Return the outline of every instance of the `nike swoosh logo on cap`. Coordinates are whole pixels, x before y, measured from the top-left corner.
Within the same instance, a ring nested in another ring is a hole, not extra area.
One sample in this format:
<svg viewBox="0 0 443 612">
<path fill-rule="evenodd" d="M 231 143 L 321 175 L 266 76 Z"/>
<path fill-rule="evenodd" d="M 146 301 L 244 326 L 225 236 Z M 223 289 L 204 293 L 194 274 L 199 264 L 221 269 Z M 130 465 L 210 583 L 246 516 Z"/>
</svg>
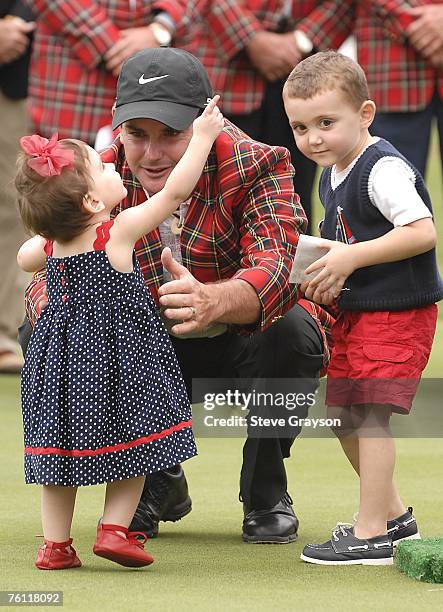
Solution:
<svg viewBox="0 0 443 612">
<path fill-rule="evenodd" d="M 165 75 L 154 77 L 149 78 L 145 79 L 144 76 L 144 74 L 142 74 L 139 79 L 139 84 L 143 85 L 144 84 L 157 80 L 165 78 L 169 76 L 170 75 Z"/>
</svg>

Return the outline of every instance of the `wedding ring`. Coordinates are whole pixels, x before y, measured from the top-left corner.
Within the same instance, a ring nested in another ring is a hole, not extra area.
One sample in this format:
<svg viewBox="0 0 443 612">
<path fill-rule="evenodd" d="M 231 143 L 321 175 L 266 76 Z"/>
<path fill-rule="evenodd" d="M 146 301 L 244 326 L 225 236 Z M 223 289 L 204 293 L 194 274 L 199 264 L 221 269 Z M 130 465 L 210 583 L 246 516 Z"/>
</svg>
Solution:
<svg viewBox="0 0 443 612">
<path fill-rule="evenodd" d="M 190 316 L 189 320 L 194 320 L 196 317 L 196 311 L 194 307 L 192 306 L 187 307 L 191 310 L 191 318 Z"/>
</svg>

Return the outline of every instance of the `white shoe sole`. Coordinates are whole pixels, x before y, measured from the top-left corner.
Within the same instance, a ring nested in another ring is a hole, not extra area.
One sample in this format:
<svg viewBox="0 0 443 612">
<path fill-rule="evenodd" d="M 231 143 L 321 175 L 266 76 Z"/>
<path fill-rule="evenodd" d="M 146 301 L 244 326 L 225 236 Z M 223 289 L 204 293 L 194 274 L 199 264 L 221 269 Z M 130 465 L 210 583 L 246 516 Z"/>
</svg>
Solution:
<svg viewBox="0 0 443 612">
<path fill-rule="evenodd" d="M 418 531 L 416 534 L 399 539 L 400 540 L 393 541 L 393 546 L 396 547 L 400 542 L 410 540 L 417 540 L 422 539 L 420 534 Z"/>
<path fill-rule="evenodd" d="M 393 557 L 377 559 L 362 559 L 343 561 L 329 561 L 311 558 L 301 554 L 300 559 L 307 562 L 312 564 L 327 565 L 375 565 L 379 566 L 386 565 L 393 565 Z"/>
</svg>

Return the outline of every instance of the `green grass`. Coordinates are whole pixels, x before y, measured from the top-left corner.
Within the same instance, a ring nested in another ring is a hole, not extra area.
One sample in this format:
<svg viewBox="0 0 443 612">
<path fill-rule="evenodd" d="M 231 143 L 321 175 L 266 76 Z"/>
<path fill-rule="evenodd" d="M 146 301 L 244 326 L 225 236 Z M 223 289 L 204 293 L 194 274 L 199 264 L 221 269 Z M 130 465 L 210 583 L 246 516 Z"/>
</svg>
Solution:
<svg viewBox="0 0 443 612">
<path fill-rule="evenodd" d="M 22 435 L 18 378 L 3 376 L 0 380 L 0 411 L 2 427 L 0 433 L 0 471 L 2 491 L 0 505 L 0 590 L 64 590 L 64 609 L 96 612 L 150 610 L 157 612 L 224 610 L 242 611 L 343 610 L 419 611 L 441 609 L 443 605 L 443 585 L 425 584 L 408 578 L 393 567 L 354 567 L 340 568 L 311 566 L 298 560 L 302 547 L 309 542 L 326 540 L 336 520 L 349 521 L 358 506 L 358 482 L 333 439 L 299 439 L 293 447 L 293 456 L 287 463 L 289 487 L 301 525 L 299 542 L 284 546 L 254 546 L 241 543 L 242 511 L 237 499 L 242 439 L 199 439 L 199 456 L 185 465 L 194 505 L 193 512 L 178 524 L 161 524 L 161 536 L 147 544 L 156 559 L 154 565 L 143 570 L 126 570 L 94 556 L 91 551 L 95 535 L 95 525 L 101 511 L 105 487 L 84 488 L 79 491 L 73 529 L 76 547 L 84 565 L 82 569 L 60 572 L 43 572 L 32 567 L 40 541 L 34 537 L 40 533 L 39 487 L 24 486 L 22 466 Z M 405 502 L 414 506 L 424 536 L 442 535 L 441 507 L 443 503 L 441 488 L 442 438 L 436 439 L 398 439 L 397 482 Z M 442 183 L 435 143 L 429 179 L 439 236 L 443 236 Z M 441 319 L 427 375 L 441 378 L 443 372 L 443 323 Z"/>
<path fill-rule="evenodd" d="M 199 439 L 199 457 L 187 462 L 186 469 L 194 504 L 193 512 L 178 524 L 161 524 L 161 537 L 148 543 L 148 549 L 155 557 L 157 563 L 143 570 L 127 570 L 96 557 L 91 552 L 97 519 L 100 515 L 104 490 L 102 486 L 80 489 L 73 530 L 77 550 L 84 564 L 82 569 L 62 572 L 43 572 L 34 568 L 33 564 L 39 542 L 35 535 L 41 533 L 39 513 L 39 487 L 23 485 L 21 426 L 17 378 L 2 378 L 2 430 L 0 435 L 2 488 L 0 515 L 1 566 L 0 589 L 64 590 L 65 609 L 96 611 L 110 610 L 249 610 L 266 611 L 274 607 L 280 611 L 303 610 L 420 610 L 442 607 L 443 588 L 410 580 L 395 568 L 326 568 L 305 564 L 298 559 L 304 544 L 328 538 L 328 530 L 339 520 L 350 520 L 358 505 L 358 483 L 340 452 L 336 440 L 302 439 L 296 442 L 292 459 L 287 462 L 290 488 L 301 525 L 299 542 L 284 546 L 258 546 L 242 544 L 240 536 L 241 505 L 236 501 L 242 444 L 241 439 Z M 414 504 L 422 532 L 429 536 L 441 534 L 441 501 L 435 493 L 441 477 L 441 440 L 399 440 L 398 483 L 407 503 Z"/>
</svg>

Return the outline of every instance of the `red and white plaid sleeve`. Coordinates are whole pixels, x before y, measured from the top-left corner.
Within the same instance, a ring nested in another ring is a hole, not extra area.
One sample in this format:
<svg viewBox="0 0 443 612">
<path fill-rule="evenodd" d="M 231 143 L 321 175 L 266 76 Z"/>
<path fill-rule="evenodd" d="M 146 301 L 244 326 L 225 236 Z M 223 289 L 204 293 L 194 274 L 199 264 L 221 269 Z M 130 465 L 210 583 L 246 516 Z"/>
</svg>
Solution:
<svg viewBox="0 0 443 612">
<path fill-rule="evenodd" d="M 248 188 L 242 208 L 240 227 L 241 268 L 232 276 L 246 281 L 254 287 L 261 303 L 262 309 L 260 328 L 264 329 L 281 316 L 295 303 L 297 296 L 295 286 L 289 283 L 289 275 L 298 241 L 299 234 L 306 232 L 307 220 L 298 196 L 294 191 L 293 184 L 294 172 L 288 151 L 281 147 L 269 147 L 265 148 L 257 146 L 244 151 L 240 150 L 235 154 L 245 176 L 244 183 Z"/>
<path fill-rule="evenodd" d="M 296 29 L 303 31 L 313 44 L 315 48 L 322 50 L 330 48 L 338 48 L 352 32 L 355 14 L 355 1 L 351 0 L 326 0 L 323 2 L 316 2 L 317 6 L 306 16 L 299 21 L 296 25 Z M 296 10 L 297 2 L 293 2 L 293 10 Z"/>
<path fill-rule="evenodd" d="M 32 280 L 25 292 L 25 309 L 26 315 L 32 327 L 34 327 L 42 311 L 39 304 L 42 297 L 44 296 L 46 288 L 46 270 L 41 270 L 34 275 Z"/>
<path fill-rule="evenodd" d="M 109 19 L 105 9 L 99 2 L 88 0 L 26 0 L 29 5 L 38 17 L 53 33 L 60 34 L 64 36 L 72 51 L 88 68 L 94 68 L 101 62 L 105 53 L 119 39 L 119 30 Z"/>
<path fill-rule="evenodd" d="M 212 39 L 223 54 L 226 59 L 232 58 L 244 49 L 246 43 L 253 34 L 263 29 L 261 23 L 254 15 L 252 11 L 247 8 L 246 4 L 237 0 L 217 0 L 216 2 L 208 0 L 196 0 L 193 4 L 193 9 L 198 16 L 204 20 Z"/>
</svg>

